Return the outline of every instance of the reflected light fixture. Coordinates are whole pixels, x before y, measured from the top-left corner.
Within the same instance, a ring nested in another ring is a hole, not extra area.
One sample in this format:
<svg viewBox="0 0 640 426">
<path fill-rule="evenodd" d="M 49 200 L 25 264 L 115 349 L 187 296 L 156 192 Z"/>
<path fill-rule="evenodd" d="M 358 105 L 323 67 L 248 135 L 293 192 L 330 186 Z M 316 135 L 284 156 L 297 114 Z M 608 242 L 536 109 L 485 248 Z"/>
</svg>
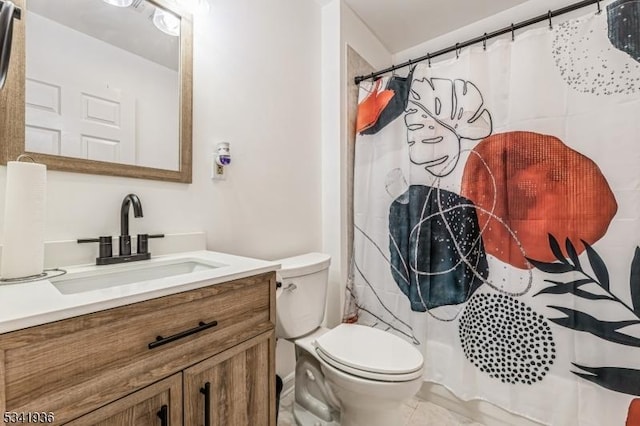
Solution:
<svg viewBox="0 0 640 426">
<path fill-rule="evenodd" d="M 180 36 L 180 19 L 173 14 L 160 8 L 156 8 L 153 14 L 152 20 L 154 24 L 158 29 L 167 34 L 173 36 Z"/>
<path fill-rule="evenodd" d="M 194 4 L 193 9 L 194 13 L 200 13 L 205 14 L 209 13 L 210 9 L 210 4 L 208 0 L 193 0 Z"/>
<path fill-rule="evenodd" d="M 211 8 L 209 0 L 168 0 L 175 4 L 179 5 L 187 10 L 191 13 L 195 15 L 196 14 L 208 14 Z"/>
<path fill-rule="evenodd" d="M 104 0 L 102 1 L 113 6 L 125 8 L 131 6 L 134 0 Z"/>
</svg>

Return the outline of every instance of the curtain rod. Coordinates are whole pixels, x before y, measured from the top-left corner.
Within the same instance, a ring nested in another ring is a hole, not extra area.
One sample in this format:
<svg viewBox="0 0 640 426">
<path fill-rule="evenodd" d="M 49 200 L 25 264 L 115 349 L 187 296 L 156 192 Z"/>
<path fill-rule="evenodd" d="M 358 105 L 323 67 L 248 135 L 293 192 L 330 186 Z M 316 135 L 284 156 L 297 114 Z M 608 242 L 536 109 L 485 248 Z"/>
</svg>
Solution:
<svg viewBox="0 0 640 426">
<path fill-rule="evenodd" d="M 460 49 L 482 42 L 486 47 L 486 40 L 510 33 L 512 34 L 512 41 L 515 37 L 515 31 L 534 24 L 548 20 L 550 28 L 552 28 L 552 18 L 558 16 L 565 14 L 596 3 L 598 7 L 597 14 L 601 13 L 600 0 L 585 0 L 554 10 L 550 10 L 546 13 L 524 21 L 519 22 L 495 31 L 459 43 L 415 59 L 377 71 L 368 75 L 355 77 L 355 84 L 357 85 L 362 81 L 368 79 L 373 79 L 378 76 L 390 72 L 425 61 L 429 61 L 438 56 L 455 51 L 457 53 Z"/>
</svg>

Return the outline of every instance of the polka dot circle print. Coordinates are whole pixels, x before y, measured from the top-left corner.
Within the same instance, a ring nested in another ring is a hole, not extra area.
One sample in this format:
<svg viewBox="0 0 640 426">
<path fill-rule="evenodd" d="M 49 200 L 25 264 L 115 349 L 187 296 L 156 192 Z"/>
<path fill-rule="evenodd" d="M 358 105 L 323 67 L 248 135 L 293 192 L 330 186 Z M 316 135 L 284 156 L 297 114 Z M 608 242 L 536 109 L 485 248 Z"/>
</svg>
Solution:
<svg viewBox="0 0 640 426">
<path fill-rule="evenodd" d="M 543 379 L 548 372 L 556 357 L 555 343 L 551 329 L 543 316 L 537 313 L 523 303 L 507 295 L 482 293 L 474 295 L 470 300 L 460 320 L 459 331 L 464 353 L 467 359 L 483 372 L 505 383 L 521 383 L 530 385 Z"/>
</svg>

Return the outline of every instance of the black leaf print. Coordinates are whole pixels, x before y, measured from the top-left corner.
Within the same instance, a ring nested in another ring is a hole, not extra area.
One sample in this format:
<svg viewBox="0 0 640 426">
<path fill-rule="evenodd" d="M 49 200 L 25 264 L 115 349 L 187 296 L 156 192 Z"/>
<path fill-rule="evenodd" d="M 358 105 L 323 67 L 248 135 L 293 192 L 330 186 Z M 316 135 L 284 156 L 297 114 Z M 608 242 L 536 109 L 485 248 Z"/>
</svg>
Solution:
<svg viewBox="0 0 640 426">
<path fill-rule="evenodd" d="M 568 263 L 563 254 L 560 247 L 558 242 L 555 238 L 551 233 L 548 234 L 549 244 L 550 248 L 556 259 L 563 263 L 568 264 Z"/>
<path fill-rule="evenodd" d="M 544 272 L 555 274 L 569 272 L 574 270 L 573 266 L 567 263 L 553 263 L 538 261 L 533 259 L 527 258 L 530 263 L 538 269 L 542 270 Z"/>
<path fill-rule="evenodd" d="M 633 309 L 636 314 L 640 316 L 640 247 L 636 247 L 634 257 L 631 265 L 630 280 L 630 290 L 632 302 Z"/>
<path fill-rule="evenodd" d="M 579 331 L 587 332 L 601 338 L 612 342 L 629 346 L 640 347 L 640 339 L 634 337 L 617 331 L 622 328 L 632 325 L 640 324 L 640 320 L 618 321 L 613 322 L 600 320 L 592 316 L 582 312 L 567 308 L 555 306 L 548 307 L 558 310 L 567 316 L 556 318 L 549 318 L 549 320 L 559 325 Z"/>
<path fill-rule="evenodd" d="M 575 363 L 571 363 L 576 367 L 589 373 L 589 374 L 573 371 L 571 372 L 586 380 L 590 381 L 603 387 L 614 391 L 632 395 L 640 396 L 640 370 L 626 368 L 612 367 L 592 367 L 582 366 Z"/>
<path fill-rule="evenodd" d="M 565 242 L 565 245 L 567 253 L 574 265 L 576 270 L 581 271 L 581 265 L 578 256 L 577 252 L 574 246 L 571 242 L 569 238 L 567 238 Z"/>
<path fill-rule="evenodd" d="M 582 241 L 586 249 L 590 264 L 593 271 L 601 287 L 602 287 L 609 292 L 609 276 L 608 271 L 604 262 L 600 256 L 596 252 L 586 241 Z"/>
</svg>

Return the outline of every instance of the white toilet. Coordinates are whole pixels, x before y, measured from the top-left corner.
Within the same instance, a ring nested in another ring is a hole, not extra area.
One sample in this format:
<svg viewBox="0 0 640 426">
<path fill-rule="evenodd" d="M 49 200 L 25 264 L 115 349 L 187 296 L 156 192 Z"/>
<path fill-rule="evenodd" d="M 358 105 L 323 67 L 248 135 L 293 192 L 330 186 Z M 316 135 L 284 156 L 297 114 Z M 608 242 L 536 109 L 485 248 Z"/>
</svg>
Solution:
<svg viewBox="0 0 640 426">
<path fill-rule="evenodd" d="M 393 426 L 401 424 L 400 406 L 417 393 L 422 383 L 423 356 L 413 345 L 388 332 L 356 324 L 342 324 L 332 329 L 321 327 L 325 309 L 330 256 L 319 252 L 278 260 L 282 267 L 277 273 L 276 337 L 287 339 L 295 344 L 296 357 L 294 417 L 299 426 Z"/>
</svg>

